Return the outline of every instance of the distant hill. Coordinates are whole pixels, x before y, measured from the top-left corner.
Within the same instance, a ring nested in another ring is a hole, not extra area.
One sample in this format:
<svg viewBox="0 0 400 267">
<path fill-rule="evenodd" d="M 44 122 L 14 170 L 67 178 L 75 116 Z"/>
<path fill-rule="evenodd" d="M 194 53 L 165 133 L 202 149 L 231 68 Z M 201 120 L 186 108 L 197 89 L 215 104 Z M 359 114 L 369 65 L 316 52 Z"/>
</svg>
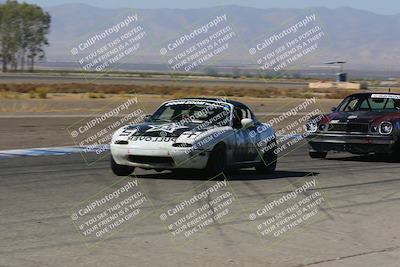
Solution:
<svg viewBox="0 0 400 267">
<path fill-rule="evenodd" d="M 139 22 L 148 34 L 144 42 L 145 48 L 140 50 L 132 63 L 165 63 L 166 59 L 161 56 L 159 51 L 167 42 L 193 30 L 218 15 L 227 14 L 228 18 L 228 23 L 236 33 L 236 37 L 232 39 L 228 50 L 211 63 L 221 65 L 235 65 L 255 64 L 256 59 L 248 54 L 249 49 L 265 38 L 286 28 L 305 16 L 315 13 L 319 24 L 326 35 L 315 52 L 304 58 L 301 64 L 319 64 L 324 61 L 343 58 L 349 61 L 349 65 L 353 67 L 368 69 L 400 68 L 400 15 L 380 15 L 365 11 L 348 8 L 329 9 L 319 7 L 307 10 L 301 9 L 260 9 L 247 7 L 229 6 L 211 8 L 189 9 L 104 9 L 81 4 L 71 4 L 46 8 L 53 18 L 50 39 L 51 46 L 47 50 L 47 60 L 52 61 L 74 61 L 69 51 L 82 40 L 118 22 L 126 15 L 135 13 L 139 14 Z"/>
</svg>

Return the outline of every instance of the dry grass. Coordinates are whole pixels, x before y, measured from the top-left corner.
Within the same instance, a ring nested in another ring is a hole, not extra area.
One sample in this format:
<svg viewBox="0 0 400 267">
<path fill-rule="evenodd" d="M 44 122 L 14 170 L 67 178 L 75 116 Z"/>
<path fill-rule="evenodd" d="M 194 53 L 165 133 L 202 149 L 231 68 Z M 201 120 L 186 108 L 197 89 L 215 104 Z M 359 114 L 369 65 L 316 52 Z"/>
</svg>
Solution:
<svg viewBox="0 0 400 267">
<path fill-rule="evenodd" d="M 22 96 L 22 94 L 20 93 L 9 91 L 0 91 L 0 99 L 20 99 Z"/>
<path fill-rule="evenodd" d="M 106 98 L 106 95 L 103 93 L 97 93 L 91 92 L 86 95 L 90 98 L 96 99 L 98 98 L 102 99 Z"/>
<path fill-rule="evenodd" d="M 89 98 L 105 98 L 107 94 L 121 94 L 119 95 L 132 94 L 167 95 L 177 98 L 182 97 L 211 96 L 242 97 L 271 98 L 305 98 L 314 97 L 332 99 L 340 99 L 352 93 L 361 92 L 356 90 L 334 89 L 311 89 L 305 88 L 301 89 L 269 88 L 257 88 L 222 86 L 209 87 L 177 86 L 166 86 L 162 85 L 158 86 L 144 85 L 121 85 L 81 84 L 76 83 L 62 84 L 33 84 L 27 83 L 25 84 L 0 84 L 0 98 L 14 98 L 22 93 L 31 95 L 36 98 L 46 98 L 48 93 L 86 93 Z"/>
</svg>

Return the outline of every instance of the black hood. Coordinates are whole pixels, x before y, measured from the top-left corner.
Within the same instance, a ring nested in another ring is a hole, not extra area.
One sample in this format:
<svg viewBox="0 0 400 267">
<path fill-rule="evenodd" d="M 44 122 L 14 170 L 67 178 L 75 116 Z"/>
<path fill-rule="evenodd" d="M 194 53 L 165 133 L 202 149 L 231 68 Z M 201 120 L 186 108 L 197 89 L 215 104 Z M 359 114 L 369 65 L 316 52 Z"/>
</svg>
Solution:
<svg viewBox="0 0 400 267">
<path fill-rule="evenodd" d="M 353 123 L 368 123 L 377 119 L 381 117 L 386 117 L 389 113 L 385 112 L 381 112 L 361 111 L 357 111 L 355 112 L 336 112 L 329 115 L 330 120 L 339 120 L 339 121 L 344 123 L 349 121 Z"/>
<path fill-rule="evenodd" d="M 201 131 L 205 131 L 211 127 L 209 127 L 203 124 L 195 123 L 187 123 L 181 124 L 183 123 L 159 122 L 146 122 L 141 124 L 128 126 L 130 130 L 136 129 L 138 130 L 131 135 L 134 136 L 140 136 L 163 137 L 179 137 L 183 133 L 189 131 L 197 132 Z"/>
</svg>

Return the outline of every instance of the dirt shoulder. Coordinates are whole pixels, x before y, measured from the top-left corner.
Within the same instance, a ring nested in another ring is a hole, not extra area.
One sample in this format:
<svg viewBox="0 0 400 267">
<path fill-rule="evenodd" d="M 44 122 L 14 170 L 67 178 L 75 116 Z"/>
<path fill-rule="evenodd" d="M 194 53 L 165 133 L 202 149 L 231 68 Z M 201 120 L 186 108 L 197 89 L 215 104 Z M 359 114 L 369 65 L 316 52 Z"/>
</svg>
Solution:
<svg viewBox="0 0 400 267">
<path fill-rule="evenodd" d="M 0 150 L 9 149 L 63 146 L 77 145 L 71 137 L 67 129 L 72 125 L 77 123 L 83 119 L 91 118 L 108 111 L 132 98 L 137 98 L 138 103 L 146 114 L 153 113 L 158 106 L 165 101 L 174 98 L 170 96 L 154 95 L 108 95 L 103 99 L 93 99 L 89 98 L 84 94 L 53 94 L 47 99 L 0 99 Z M 233 97 L 232 99 L 237 100 L 246 104 L 255 112 L 261 121 L 267 121 L 308 101 L 311 103 L 306 110 L 298 111 L 302 114 L 317 109 L 324 113 L 329 111 L 331 106 L 336 106 L 341 100 L 323 99 L 315 99 L 315 103 L 310 102 L 310 99 L 290 98 L 265 98 Z M 276 127 L 279 129 L 290 123 L 298 117 L 294 116 Z"/>
<path fill-rule="evenodd" d="M 96 112 L 100 112 L 112 103 L 121 103 L 129 99 L 137 97 L 139 102 L 148 113 L 152 113 L 162 102 L 173 99 L 179 98 L 172 95 L 158 95 L 136 94 L 106 94 L 90 96 L 90 95 L 81 93 L 77 94 L 67 94 L 57 93 L 55 94 L 48 94 L 47 99 L 30 99 L 28 95 L 24 94 L 17 98 L 4 99 L 0 99 L 0 115 L 17 115 L 21 116 L 26 115 L 40 114 L 59 115 L 88 115 Z M 257 113 L 280 112 L 284 112 L 300 103 L 312 98 L 267 98 L 245 97 L 226 97 L 229 99 L 236 100 L 245 103 Z M 316 103 L 324 110 L 329 111 L 331 107 L 340 103 L 341 99 L 325 99 L 315 98 Z"/>
</svg>

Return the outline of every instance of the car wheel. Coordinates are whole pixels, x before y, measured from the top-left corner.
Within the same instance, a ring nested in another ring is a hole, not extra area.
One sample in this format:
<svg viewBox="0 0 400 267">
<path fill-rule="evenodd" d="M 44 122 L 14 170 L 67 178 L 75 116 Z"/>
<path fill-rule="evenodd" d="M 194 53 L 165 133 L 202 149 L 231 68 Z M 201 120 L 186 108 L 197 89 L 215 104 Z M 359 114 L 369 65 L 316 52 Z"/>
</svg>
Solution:
<svg viewBox="0 0 400 267">
<path fill-rule="evenodd" d="M 122 165 L 117 164 L 111 156 L 111 168 L 114 174 L 118 176 L 127 176 L 133 173 L 135 168 L 135 167 L 130 166 Z"/>
<path fill-rule="evenodd" d="M 222 144 L 218 144 L 218 145 L 214 147 L 214 148 L 210 154 L 205 171 L 206 175 L 213 177 L 225 171 L 226 165 L 226 150 L 224 145 Z"/>
<path fill-rule="evenodd" d="M 316 158 L 321 159 L 326 158 L 327 154 L 327 152 L 314 152 L 310 151 L 309 154 L 310 157 L 312 158 Z"/>
<path fill-rule="evenodd" d="M 265 173 L 269 174 L 274 172 L 276 170 L 277 162 L 278 157 L 274 150 L 275 149 L 268 149 L 268 151 L 265 151 L 263 155 L 263 159 L 259 166 L 256 167 L 257 172 L 261 173 Z M 277 147 L 275 146 L 277 145 L 273 146 L 271 147 Z"/>
<path fill-rule="evenodd" d="M 393 149 L 393 153 L 394 159 L 398 161 L 399 159 L 400 161 L 400 141 L 397 141 Z"/>
<path fill-rule="evenodd" d="M 397 144 L 392 148 L 392 150 L 387 153 L 375 153 L 375 154 L 379 160 L 380 159 L 391 161 L 395 161 L 396 162 L 400 161 L 400 145 L 399 143 L 395 143 Z"/>
</svg>

